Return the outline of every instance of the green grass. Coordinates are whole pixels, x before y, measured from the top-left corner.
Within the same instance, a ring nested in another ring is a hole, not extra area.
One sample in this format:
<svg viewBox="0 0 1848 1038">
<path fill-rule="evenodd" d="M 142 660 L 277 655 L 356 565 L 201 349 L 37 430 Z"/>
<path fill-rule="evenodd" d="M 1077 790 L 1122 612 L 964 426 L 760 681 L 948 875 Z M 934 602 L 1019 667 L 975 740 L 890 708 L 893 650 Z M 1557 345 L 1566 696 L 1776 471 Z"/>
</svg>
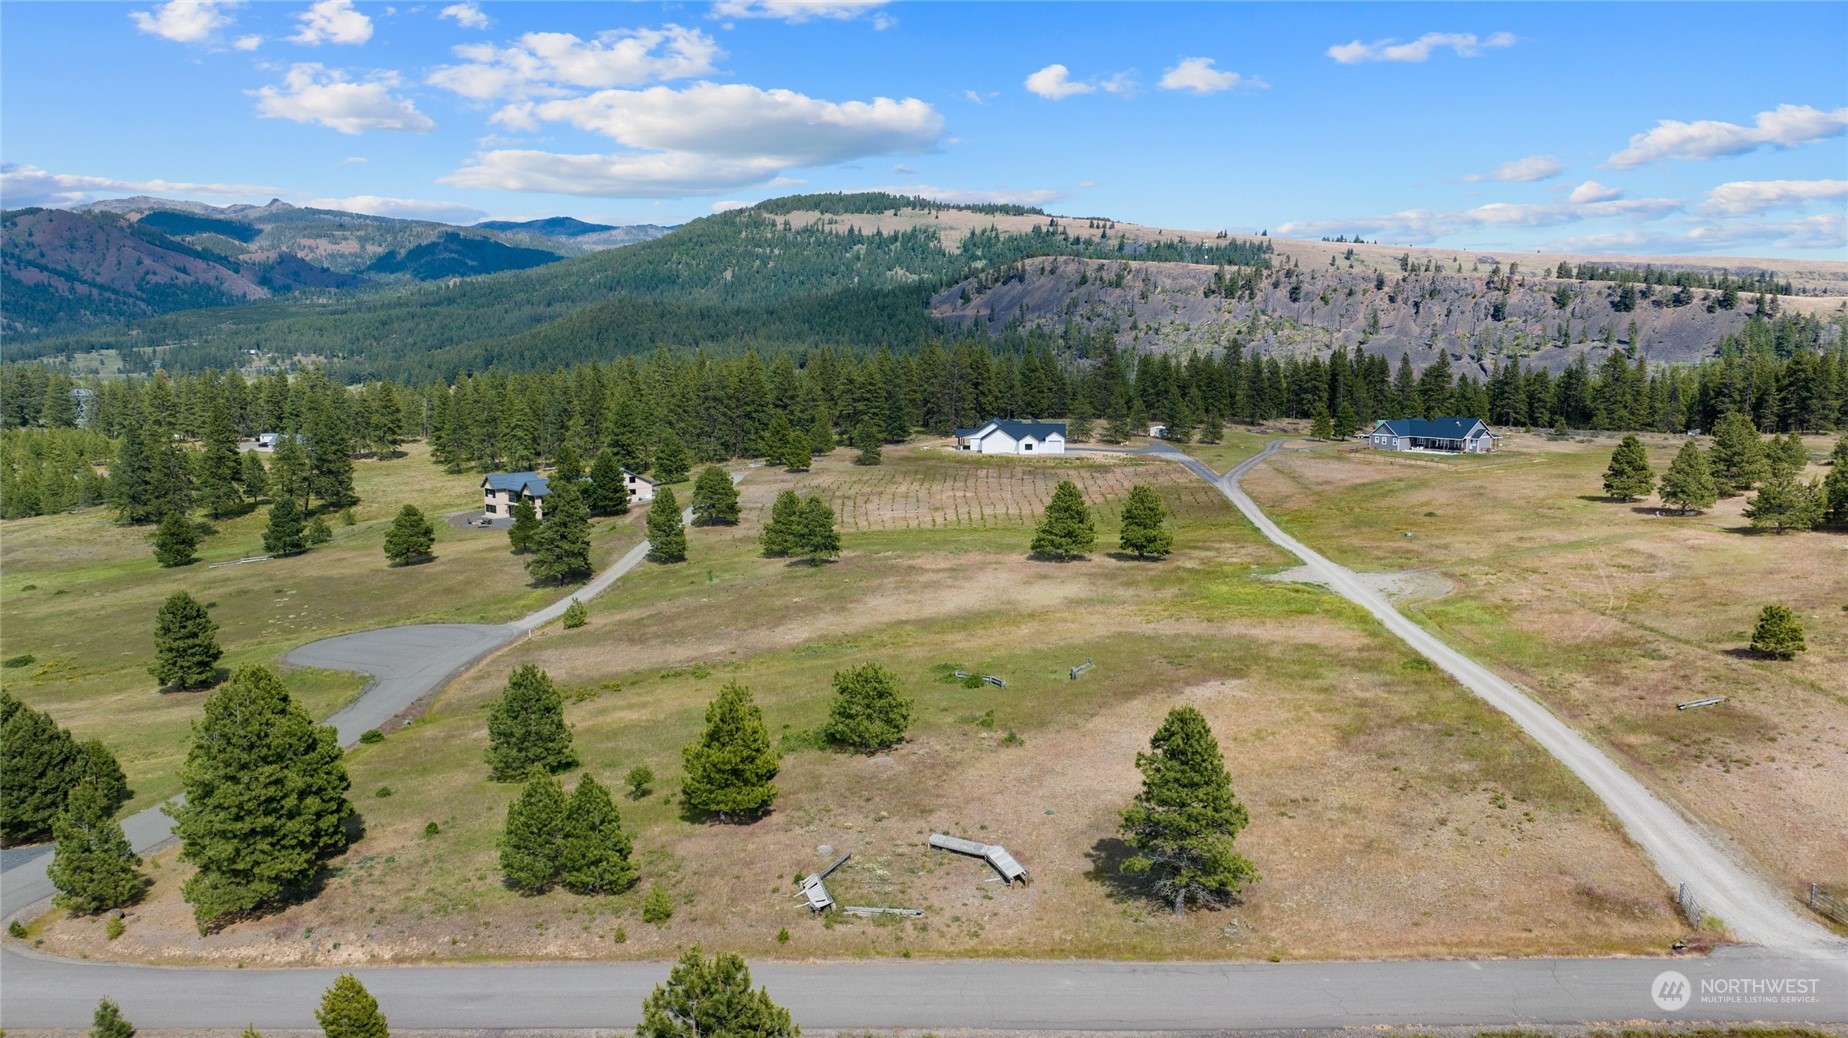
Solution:
<svg viewBox="0 0 1848 1038">
<path fill-rule="evenodd" d="M 277 667 L 286 651 L 321 637 L 394 624 L 432 621 L 503 622 L 550 602 L 563 592 L 532 584 L 500 532 L 452 529 L 442 515 L 479 506 L 478 475 L 445 475 L 417 447 L 409 457 L 356 463 L 356 484 L 362 500 L 351 528 L 330 515 L 334 541 L 299 557 L 212 569 L 208 563 L 260 554 L 264 509 L 217 524 L 218 532 L 203 543 L 199 563 L 161 570 L 151 558 L 146 529 L 117 527 L 104 509 L 8 522 L 0 549 L 0 593 L 5 603 L 0 655 L 33 654 L 36 665 L 0 671 L 5 687 L 83 737 L 99 736 L 117 752 L 135 792 L 134 809 L 177 793 L 176 770 L 185 753 L 189 723 L 199 715 L 202 693 L 159 694 L 148 674 L 154 614 L 165 597 L 182 588 L 207 605 L 219 626 L 225 668 L 254 662 Z M 388 569 L 380 547 L 391 520 L 404 503 L 417 504 L 437 525 L 436 562 Z M 354 674 L 294 672 L 287 681 L 315 717 L 325 717 L 350 700 L 365 680 Z M 600 566 L 640 538 L 633 517 L 599 523 L 593 535 L 594 559 Z"/>
</svg>

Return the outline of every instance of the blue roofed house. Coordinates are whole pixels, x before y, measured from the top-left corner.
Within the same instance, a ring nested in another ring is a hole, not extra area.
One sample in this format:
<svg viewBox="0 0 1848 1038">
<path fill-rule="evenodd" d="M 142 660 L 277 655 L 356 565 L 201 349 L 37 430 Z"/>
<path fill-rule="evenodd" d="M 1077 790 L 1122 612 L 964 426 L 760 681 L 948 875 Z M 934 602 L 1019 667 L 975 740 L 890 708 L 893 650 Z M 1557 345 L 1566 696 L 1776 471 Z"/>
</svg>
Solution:
<svg viewBox="0 0 1848 1038">
<path fill-rule="evenodd" d="M 549 489 L 549 478 L 532 471 L 505 473 L 490 473 L 483 478 L 481 485 L 483 493 L 483 513 L 490 518 L 504 518 L 512 516 L 514 508 L 522 498 L 531 498 L 538 518 L 543 519 L 545 498 Z M 622 472 L 632 503 L 647 503 L 654 499 L 655 482 L 625 468 Z"/>
<path fill-rule="evenodd" d="M 1006 420 L 997 418 L 975 428 L 955 430 L 956 450 L 993 454 L 1036 455 L 1065 453 L 1066 425 L 1061 423 Z"/>
<path fill-rule="evenodd" d="M 1368 436 L 1369 445 L 1375 449 L 1402 451 L 1427 451 L 1451 453 L 1486 453 L 1493 450 L 1495 437 L 1480 418 L 1437 418 L 1380 420 Z"/>
</svg>

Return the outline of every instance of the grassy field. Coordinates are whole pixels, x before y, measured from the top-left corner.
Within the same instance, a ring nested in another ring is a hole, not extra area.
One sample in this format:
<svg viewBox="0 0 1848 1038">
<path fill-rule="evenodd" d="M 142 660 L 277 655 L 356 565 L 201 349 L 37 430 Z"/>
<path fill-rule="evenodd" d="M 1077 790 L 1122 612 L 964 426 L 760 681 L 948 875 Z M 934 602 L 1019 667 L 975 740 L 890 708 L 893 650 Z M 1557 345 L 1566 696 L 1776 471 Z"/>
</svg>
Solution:
<svg viewBox="0 0 1848 1038">
<path fill-rule="evenodd" d="M 289 649 L 325 636 L 386 625 L 424 621 L 500 622 L 556 599 L 557 588 L 533 587 L 502 532 L 453 529 L 442 516 L 480 506 L 479 475 L 446 475 L 414 444 L 406 457 L 356 462 L 357 525 L 348 527 L 332 516 L 334 541 L 296 558 L 209 569 L 210 563 L 260 554 L 266 508 L 218 524 L 218 533 L 203 542 L 199 563 L 161 570 L 151 557 L 148 528 L 118 527 L 105 509 L 11 521 L 0 528 L 0 655 L 37 657 L 29 667 L 0 670 L 5 687 L 85 738 L 100 737 L 115 750 L 137 794 L 131 808 L 145 806 L 178 792 L 176 770 L 186 751 L 188 726 L 199 715 L 204 693 L 159 693 L 146 669 L 153 656 L 153 620 L 160 603 L 175 590 L 186 590 L 213 610 L 228 667 L 255 662 L 276 665 Z M 406 502 L 418 505 L 437 525 L 436 561 L 412 567 L 388 568 L 380 548 L 391 519 Z M 352 674 L 296 670 L 287 676 L 291 687 L 317 718 L 331 714 L 358 692 L 364 679 Z M 599 565 L 639 540 L 638 517 L 599 523 L 592 538 Z"/>
<path fill-rule="evenodd" d="M 1364 570 L 1429 570 L 1451 583 L 1456 593 L 1405 608 L 1447 639 L 1537 693 L 1549 706 L 1619 755 L 1636 774 L 1732 840 L 1795 893 L 1812 882 L 1839 890 L 1848 886 L 1848 644 L 1848 537 L 1835 532 L 1777 535 L 1751 532 L 1741 514 L 1744 498 L 1727 499 L 1700 515 L 1658 514 L 1659 501 L 1613 502 L 1602 497 L 1601 476 L 1617 437 L 1569 443 L 1515 433 L 1494 457 L 1430 460 L 1382 454 L 1294 453 L 1260 467 L 1244 485 L 1287 529 L 1340 562 Z M 1772 601 L 1793 607 L 1805 626 L 1809 651 L 1790 663 L 1760 659 L 1746 651 L 1757 612 Z M 1663 472 L 1681 443 L 1675 437 L 1645 437 L 1653 467 Z M 1717 694 L 1729 700 L 1719 707 L 1678 712 L 1674 704 Z M 1832 441 L 1811 438 L 1812 458 L 1824 458 Z"/>
<path fill-rule="evenodd" d="M 639 569 L 593 605 L 586 628 L 540 630 L 451 685 L 418 725 L 349 756 L 366 836 L 338 860 L 317 899 L 201 939 L 176 891 L 186 871 L 166 854 L 153 865 L 155 887 L 119 941 L 105 942 L 95 921 L 50 919 L 42 931 L 48 951 L 169 961 L 272 963 L 658 957 L 694 941 L 759 956 L 990 955 L 1243 958 L 1660 951 L 1680 932 L 1660 882 L 1587 792 L 1499 716 L 1415 659 L 1356 610 L 1324 591 L 1260 579 L 1288 562 L 1179 465 L 1132 457 L 1073 458 L 1040 467 L 896 448 L 878 469 L 855 468 L 840 450 L 803 475 L 758 468 L 743 482 L 743 525 L 691 531 L 688 563 Z M 485 710 L 515 665 L 539 663 L 564 687 L 576 745 L 587 769 L 615 789 L 630 766 L 647 763 L 660 778 L 652 797 L 620 801 L 644 878 L 618 897 L 518 896 L 501 886 L 494 843 L 515 787 L 487 780 Z M 1117 816 L 1139 786 L 1133 758 L 1169 708 L 1194 703 L 1212 721 L 1252 821 L 1240 844 L 1265 875 L 1240 906 L 1176 918 L 1118 873 Z M 753 825 L 722 825 L 687 816 L 675 802 L 682 746 L 698 731 L 706 702 L 730 679 L 751 686 L 784 753 L 778 809 Z M 1028 560 L 1030 508 L 1056 478 L 1072 478 L 1098 496 L 1101 549 L 1114 546 L 1114 512 L 1129 484 L 1152 484 L 1176 510 L 1177 553 L 1161 564 L 1110 557 L 1060 564 Z M 819 748 L 812 733 L 826 715 L 832 673 L 869 659 L 896 670 L 917 705 L 910 741 L 871 758 Z M 839 563 L 818 567 L 757 557 L 759 518 L 783 487 L 855 502 Z M 923 908 L 925 919 L 895 923 L 813 918 L 793 900 L 795 877 L 826 864 L 823 847 L 855 855 L 828 883 L 841 902 Z M 1034 874 L 1031 887 L 1004 889 L 982 862 L 926 850 L 932 830 L 1005 843 Z M 672 893 L 677 910 L 665 927 L 640 921 L 641 894 L 657 885 Z M 1003 676 L 1006 690 L 944 680 L 956 668 Z M 1075 682 L 1066 671 L 1089 657 L 1098 667 Z"/>
</svg>

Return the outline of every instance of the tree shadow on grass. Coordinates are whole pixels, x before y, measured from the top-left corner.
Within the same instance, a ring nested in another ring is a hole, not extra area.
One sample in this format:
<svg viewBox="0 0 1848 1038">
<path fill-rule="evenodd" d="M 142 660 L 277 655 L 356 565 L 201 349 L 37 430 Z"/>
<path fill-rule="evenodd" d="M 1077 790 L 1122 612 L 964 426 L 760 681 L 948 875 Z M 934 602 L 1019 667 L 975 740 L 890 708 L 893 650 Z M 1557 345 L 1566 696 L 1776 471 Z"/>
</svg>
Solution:
<svg viewBox="0 0 1848 1038">
<path fill-rule="evenodd" d="M 1139 874 L 1125 873 L 1121 867 L 1136 853 L 1125 841 L 1114 836 L 1100 838 L 1085 855 L 1092 867 L 1084 874 L 1087 878 L 1103 886 L 1112 900 L 1117 902 L 1144 901 L 1160 904 L 1163 900 L 1156 895 L 1147 873 Z"/>
</svg>

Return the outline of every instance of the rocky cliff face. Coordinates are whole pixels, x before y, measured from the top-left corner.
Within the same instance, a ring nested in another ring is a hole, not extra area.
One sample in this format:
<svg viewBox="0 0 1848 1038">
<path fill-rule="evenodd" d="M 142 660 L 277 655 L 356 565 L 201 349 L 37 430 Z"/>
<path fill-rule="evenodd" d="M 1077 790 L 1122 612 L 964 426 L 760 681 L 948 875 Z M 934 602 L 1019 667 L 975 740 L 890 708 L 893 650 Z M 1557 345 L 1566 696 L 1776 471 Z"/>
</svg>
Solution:
<svg viewBox="0 0 1848 1038">
<path fill-rule="evenodd" d="M 1653 360 L 1683 362 L 1709 356 L 1720 339 L 1742 328 L 1757 297 L 1741 293 L 1733 309 L 1723 309 L 1716 290 L 1635 286 L 1633 308 L 1626 311 L 1621 287 L 1611 282 L 1581 281 L 1475 262 L 1467 257 L 1444 271 L 1406 271 L 1391 267 L 1292 267 L 1255 271 L 1164 263 L 1054 258 L 1028 261 L 1021 269 L 986 273 L 951 287 L 933 298 L 933 313 L 958 325 L 986 325 L 992 332 L 1015 326 L 1057 331 L 1069 324 L 1088 331 L 1115 331 L 1120 346 L 1157 353 L 1221 348 L 1235 337 L 1263 352 L 1325 354 L 1342 345 L 1396 358 L 1408 352 L 1419 366 L 1446 350 L 1453 360 L 1483 368 L 1493 359 L 1519 356 L 1524 364 L 1558 371 L 1580 354 L 1628 344 L 1633 334 L 1641 352 Z"/>
</svg>

